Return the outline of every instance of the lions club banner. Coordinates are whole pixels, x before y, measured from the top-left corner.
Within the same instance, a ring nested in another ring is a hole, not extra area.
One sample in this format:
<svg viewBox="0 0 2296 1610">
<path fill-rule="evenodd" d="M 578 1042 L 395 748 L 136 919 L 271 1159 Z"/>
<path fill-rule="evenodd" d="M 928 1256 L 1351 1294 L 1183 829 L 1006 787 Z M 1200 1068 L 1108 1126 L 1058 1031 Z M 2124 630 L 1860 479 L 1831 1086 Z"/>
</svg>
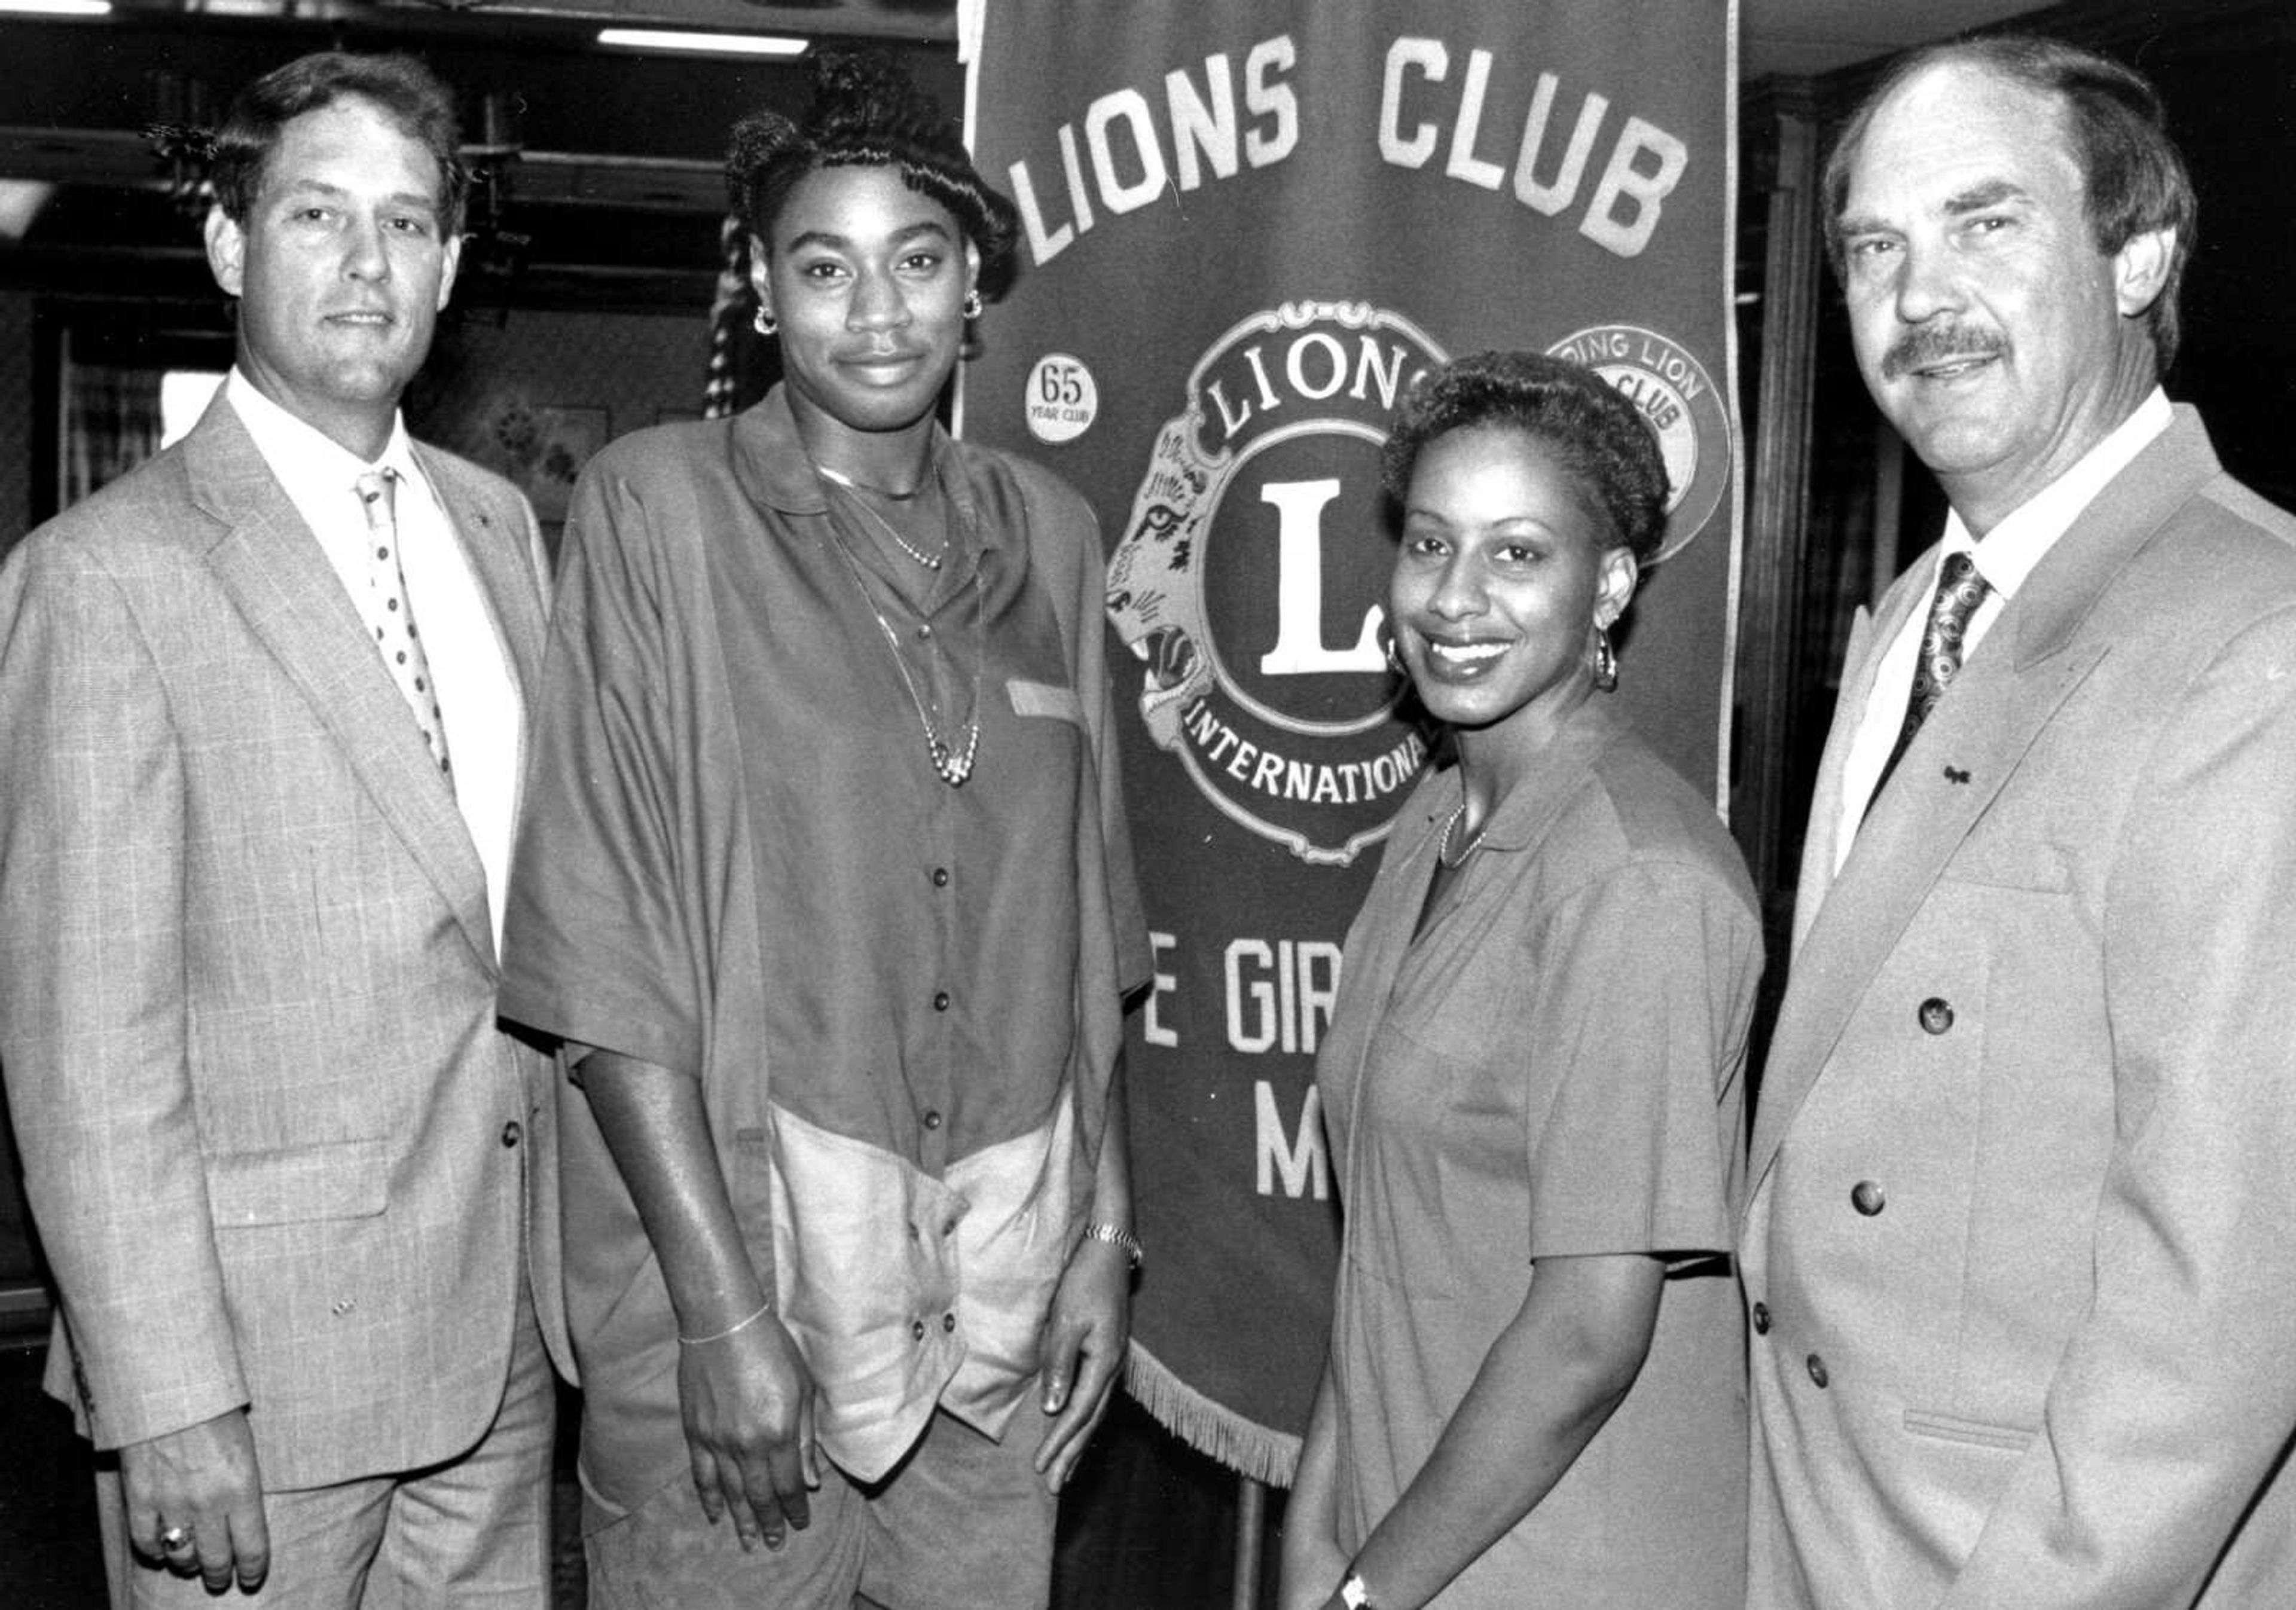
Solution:
<svg viewBox="0 0 2296 1610">
<path fill-rule="evenodd" d="M 1136 1219 L 1151 1258 L 1136 1306 L 1131 1388 L 1168 1426 L 1251 1476 L 1287 1482 L 1324 1350 L 1339 1209 L 1311 1075 L 1351 916 L 1367 889 L 1390 820 L 1430 757 L 1382 658 L 1383 593 L 1395 548 L 1377 482 L 1377 451 L 1393 406 L 1417 378 L 1450 356 L 1488 347 L 1542 348 L 1582 359 L 1636 402 L 1663 442 L 1674 494 L 1666 551 L 1628 617 L 1618 699 L 1681 770 L 1710 784 L 1722 760 L 1734 529 L 1729 310 L 1734 14 L 1726 0 L 988 0 L 965 13 L 972 145 L 982 171 L 1016 200 L 1025 225 L 1020 289 L 990 319 L 964 383 L 962 429 L 1049 463 L 1095 503 L 1110 547 L 1107 601 L 1135 838 L 1157 958 L 1153 993 L 1134 1018 L 1128 1060 Z"/>
</svg>

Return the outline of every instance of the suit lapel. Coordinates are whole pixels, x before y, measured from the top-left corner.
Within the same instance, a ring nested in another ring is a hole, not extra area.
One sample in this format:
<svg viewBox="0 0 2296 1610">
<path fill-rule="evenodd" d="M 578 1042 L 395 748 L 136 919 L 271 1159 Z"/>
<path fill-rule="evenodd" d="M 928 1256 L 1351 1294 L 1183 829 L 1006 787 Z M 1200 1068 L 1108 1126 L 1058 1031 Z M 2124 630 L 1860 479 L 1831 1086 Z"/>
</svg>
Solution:
<svg viewBox="0 0 2296 1610">
<path fill-rule="evenodd" d="M 1826 879 L 1833 856 L 1833 831 L 1813 822 L 1802 879 L 1802 896 L 1819 895 L 1815 911 L 1796 913 L 1792 971 L 1766 1063 L 1751 1155 L 1749 1186 L 1758 1189 L 1790 1124 L 1880 968 L 1963 843 L 2062 704 L 2112 650 L 2112 630 L 2095 619 L 2099 601 L 2154 532 L 2218 469 L 2195 416 L 2180 407 L 2176 423 L 2105 488 L 2036 568 L 1904 756 L 1892 783 L 1875 802 L 1837 879 Z M 1879 629 L 1860 673 L 1844 690 L 1816 792 L 1839 813 L 1841 765 L 1890 633 Z M 1824 866 L 1813 871 L 1807 856 L 1821 854 Z"/>
<path fill-rule="evenodd" d="M 447 784 L 324 552 L 267 467 L 227 398 L 219 396 L 184 445 L 193 501 L 225 528 L 205 558 L 251 632 L 300 690 L 383 817 L 434 885 L 481 957 L 492 958 L 483 869 Z"/>
<path fill-rule="evenodd" d="M 539 675 L 546 625 L 538 556 L 521 509 L 486 495 L 454 461 L 418 442 L 413 444 L 414 454 L 446 510 L 456 539 L 473 572 L 524 703 Z"/>
<path fill-rule="evenodd" d="M 1829 729 L 1808 822 L 1793 916 L 1790 954 L 1797 953 L 1830 888 L 1837 859 L 1847 766 L 1857 723 L 1836 718 Z M 1863 711 L 1870 701 L 1882 661 L 1912 608 L 1913 589 L 1900 584 L 1883 599 L 1878 618 L 1861 607 L 1854 616 L 1844 662 L 1847 670 L 1836 700 L 1840 712 Z"/>
</svg>

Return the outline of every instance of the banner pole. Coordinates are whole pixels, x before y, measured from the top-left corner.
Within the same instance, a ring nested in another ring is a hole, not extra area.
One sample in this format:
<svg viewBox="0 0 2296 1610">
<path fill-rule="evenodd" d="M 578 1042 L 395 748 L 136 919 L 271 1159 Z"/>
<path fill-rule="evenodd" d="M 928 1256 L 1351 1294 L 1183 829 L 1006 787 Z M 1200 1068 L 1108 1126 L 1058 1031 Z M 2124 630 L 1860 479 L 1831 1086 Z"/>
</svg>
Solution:
<svg viewBox="0 0 2296 1610">
<path fill-rule="evenodd" d="M 1266 1483 L 1247 1475 L 1239 1475 L 1234 1573 L 1230 1610 L 1255 1610 L 1260 1571 L 1267 1492 Z"/>
</svg>

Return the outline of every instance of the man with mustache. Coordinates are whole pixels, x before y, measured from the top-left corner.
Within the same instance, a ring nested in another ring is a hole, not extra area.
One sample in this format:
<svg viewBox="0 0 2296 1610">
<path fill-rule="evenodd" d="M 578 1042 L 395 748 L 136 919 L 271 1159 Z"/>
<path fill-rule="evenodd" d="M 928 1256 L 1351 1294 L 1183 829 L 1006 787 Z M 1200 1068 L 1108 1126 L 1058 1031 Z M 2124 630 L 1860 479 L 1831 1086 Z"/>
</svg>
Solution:
<svg viewBox="0 0 2296 1610">
<path fill-rule="evenodd" d="M 521 692 L 540 672 L 545 578 L 533 511 L 509 483 L 409 439 L 397 407 L 452 290 L 463 187 L 451 100 L 411 59 L 326 53 L 291 62 L 243 92 L 217 141 L 206 252 L 219 288 L 238 299 L 235 369 L 188 438 L 33 533 L 0 569 L 0 1050 L 29 1192 L 61 1297 L 48 1380 L 99 1451 L 99 1500 L 114 1606 L 201 1606 L 230 1586 L 291 1606 L 544 1606 L 547 1601 L 549 1460 L 555 1403 L 544 1335 L 560 1342 L 551 1065 L 496 1024 L 496 937 L 522 743 Z"/>
<path fill-rule="evenodd" d="M 1808 834 L 1788 983 L 1759 1094 L 1740 1249 L 1751 1324 L 1751 1606 L 2129 1610 L 2296 1604 L 2296 524 L 2222 473 L 2198 416 L 2160 388 L 2177 347 L 2177 286 L 2193 241 L 2194 195 L 2150 86 L 2119 64 L 2048 40 L 2004 37 L 1942 45 L 1896 64 L 1849 124 L 1825 175 L 1830 239 L 1862 372 L 1879 406 L 1941 482 L 1952 509 L 1945 535 L 1856 626 Z"/>
</svg>

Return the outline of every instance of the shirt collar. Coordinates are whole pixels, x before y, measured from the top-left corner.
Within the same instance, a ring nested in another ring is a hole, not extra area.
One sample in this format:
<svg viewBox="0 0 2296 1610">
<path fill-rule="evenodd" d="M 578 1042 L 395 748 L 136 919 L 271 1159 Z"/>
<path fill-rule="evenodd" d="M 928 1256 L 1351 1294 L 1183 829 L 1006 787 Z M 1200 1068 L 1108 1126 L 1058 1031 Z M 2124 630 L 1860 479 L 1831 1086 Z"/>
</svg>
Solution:
<svg viewBox="0 0 2296 1610">
<path fill-rule="evenodd" d="M 270 470 L 299 507 L 331 507 L 329 501 L 349 492 L 359 476 L 374 469 L 390 468 L 412 485 L 428 487 L 416 464 L 402 416 L 395 410 L 390 437 L 382 454 L 370 464 L 261 392 L 240 368 L 234 367 L 226 383 L 226 396 Z"/>
<path fill-rule="evenodd" d="M 1595 691 L 1570 712 L 1539 758 L 1538 765 L 1518 781 L 1498 803 L 1478 834 L 1485 849 L 1515 851 L 1531 847 L 1542 838 L 1560 805 L 1579 787 L 1589 767 L 1627 731 L 1624 720 L 1605 694 Z M 1420 796 L 1423 839 L 1431 843 L 1439 838 L 1443 823 L 1463 798 L 1464 777 L 1456 762 L 1436 775 L 1440 779 Z"/>
<path fill-rule="evenodd" d="M 1943 537 L 1941 556 L 1964 552 L 1975 558 L 1980 575 L 2005 602 L 2014 595 L 2032 571 L 2098 494 L 2174 421 L 2174 409 L 2158 385 L 2124 421 L 2057 478 L 2005 518 L 1980 543 L 1972 537 L 1958 512 L 1949 513 Z"/>
<path fill-rule="evenodd" d="M 754 500 L 787 514 L 822 514 L 829 503 L 822 480 L 807 452 L 786 396 L 786 382 L 778 382 L 760 401 L 737 416 L 733 422 L 735 472 Z M 956 514 L 980 552 L 1002 548 L 1004 534 L 994 522 L 980 519 L 980 495 L 972 481 L 972 465 L 937 421 L 933 426 L 931 455 Z"/>
</svg>

